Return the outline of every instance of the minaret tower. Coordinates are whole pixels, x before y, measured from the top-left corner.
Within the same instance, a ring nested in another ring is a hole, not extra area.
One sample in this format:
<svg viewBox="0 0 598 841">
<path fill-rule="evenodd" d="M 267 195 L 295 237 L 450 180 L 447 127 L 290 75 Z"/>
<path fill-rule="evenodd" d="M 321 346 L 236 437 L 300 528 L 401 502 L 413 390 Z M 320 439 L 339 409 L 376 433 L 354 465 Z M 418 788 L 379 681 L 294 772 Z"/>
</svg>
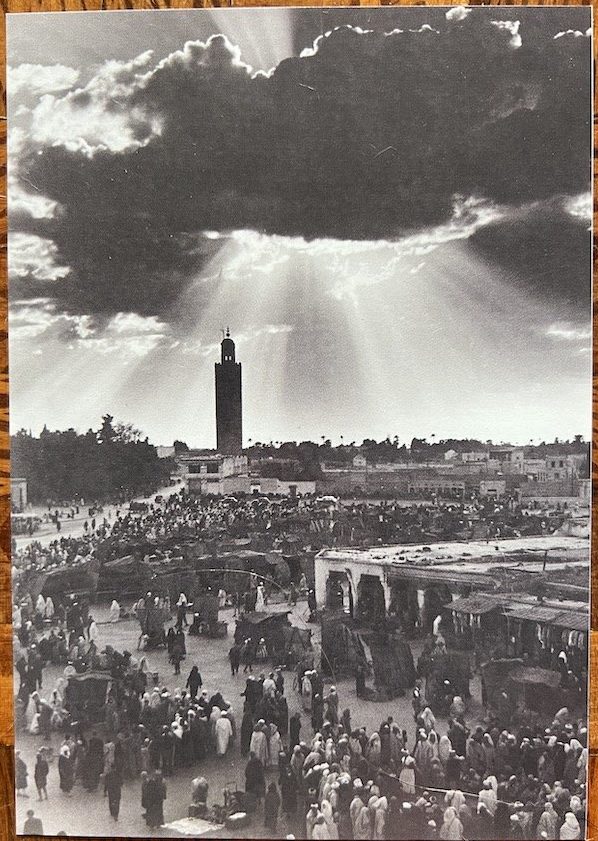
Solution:
<svg viewBox="0 0 598 841">
<path fill-rule="evenodd" d="M 224 454 L 240 454 L 242 449 L 242 403 L 241 364 L 235 361 L 235 345 L 230 336 L 230 331 L 228 327 L 221 343 L 221 362 L 215 364 L 216 417 L 217 451 Z"/>
</svg>

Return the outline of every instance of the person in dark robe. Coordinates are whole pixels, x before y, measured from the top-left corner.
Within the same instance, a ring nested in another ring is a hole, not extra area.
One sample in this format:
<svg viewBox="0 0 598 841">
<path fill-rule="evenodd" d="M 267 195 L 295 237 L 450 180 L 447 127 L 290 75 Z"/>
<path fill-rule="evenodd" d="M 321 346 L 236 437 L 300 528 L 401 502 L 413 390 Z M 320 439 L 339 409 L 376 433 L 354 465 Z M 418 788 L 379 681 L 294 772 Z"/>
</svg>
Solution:
<svg viewBox="0 0 598 841">
<path fill-rule="evenodd" d="M 499 799 L 494 817 L 494 837 L 499 838 L 509 838 L 511 828 L 510 821 L 510 813 L 509 804 Z"/>
<path fill-rule="evenodd" d="M 287 763 L 281 771 L 279 781 L 282 800 L 282 806 L 283 812 L 287 815 L 295 814 L 297 807 L 297 797 L 298 781 L 290 766 Z"/>
<path fill-rule="evenodd" d="M 356 694 L 358 698 L 363 697 L 366 687 L 366 674 L 364 666 L 360 662 L 356 667 L 355 672 L 356 690 Z"/>
<path fill-rule="evenodd" d="M 195 611 L 192 623 L 189 628 L 188 633 L 189 636 L 199 636 L 201 628 L 201 618 L 199 613 Z"/>
<path fill-rule="evenodd" d="M 389 766 L 391 757 L 390 746 L 390 726 L 385 722 L 381 727 L 379 732 L 380 740 L 380 765 L 385 768 Z"/>
<path fill-rule="evenodd" d="M 148 804 L 147 793 L 148 789 L 149 775 L 147 771 L 142 771 L 140 775 L 141 785 L 141 797 L 142 817 L 147 820 L 147 812 Z"/>
<path fill-rule="evenodd" d="M 52 708 L 45 699 L 42 699 L 39 706 L 39 719 L 40 735 L 42 735 L 45 741 L 50 741 L 51 737 L 51 721 L 53 712 Z"/>
<path fill-rule="evenodd" d="M 345 733 L 349 735 L 352 731 L 351 722 L 351 715 L 350 711 L 347 707 L 343 712 L 340 721 L 340 723 L 344 729 Z"/>
<path fill-rule="evenodd" d="M 240 742 L 241 756 L 245 757 L 249 754 L 251 738 L 253 731 L 254 723 L 253 716 L 250 709 L 248 708 L 246 702 L 246 708 L 242 720 Z"/>
<path fill-rule="evenodd" d="M 264 825 L 273 832 L 276 832 L 276 828 L 281 799 L 275 782 L 271 782 L 268 787 L 264 802 Z"/>
<path fill-rule="evenodd" d="M 34 810 L 30 809 L 27 812 L 27 818 L 24 823 L 23 832 L 26 835 L 43 835 L 43 825 L 41 819 L 35 816 Z"/>
<path fill-rule="evenodd" d="M 289 726 L 289 721 L 288 704 L 285 695 L 278 692 L 275 699 L 275 703 L 277 711 L 277 723 L 278 729 L 282 737 L 286 737 Z"/>
<path fill-rule="evenodd" d="M 47 779 L 49 771 L 49 766 L 43 752 L 39 751 L 36 758 L 36 763 L 34 771 L 34 778 L 39 800 L 48 799 L 47 788 Z"/>
<path fill-rule="evenodd" d="M 115 822 L 118 820 L 120 807 L 122 784 L 122 777 L 120 771 L 113 765 L 105 775 L 104 780 L 104 796 L 108 797 L 109 810 L 111 815 Z"/>
<path fill-rule="evenodd" d="M 180 664 L 185 657 L 186 653 L 186 648 L 184 634 L 181 628 L 176 633 L 172 648 L 172 652 L 169 659 L 174 666 L 174 675 L 180 675 Z"/>
<path fill-rule="evenodd" d="M 251 793 L 259 800 L 264 796 L 265 788 L 265 782 L 264 769 L 261 762 L 252 751 L 245 770 L 245 788 L 246 792 Z"/>
<path fill-rule="evenodd" d="M 166 798 L 166 786 L 159 771 L 156 771 L 152 777 L 148 779 L 146 786 L 145 800 L 146 804 L 146 821 L 149 828 L 158 828 L 164 824 L 163 803 Z"/>
<path fill-rule="evenodd" d="M 202 717 L 198 714 L 190 717 L 190 729 L 193 752 L 194 761 L 202 760 L 205 756 L 207 748 L 207 726 L 206 719 Z"/>
<path fill-rule="evenodd" d="M 189 723 L 184 721 L 181 739 L 181 764 L 186 767 L 189 767 L 193 762 L 193 743 Z"/>
<path fill-rule="evenodd" d="M 292 752 L 294 747 L 300 743 L 301 718 L 299 713 L 295 712 L 291 717 L 289 721 L 289 747 Z"/>
<path fill-rule="evenodd" d="M 230 649 L 228 655 L 231 668 L 231 675 L 236 676 L 239 670 L 241 659 L 241 653 L 242 647 L 236 641 Z"/>
<path fill-rule="evenodd" d="M 211 711 L 215 705 L 222 711 L 227 710 L 230 706 L 225 700 L 220 691 L 219 692 L 214 693 L 209 700 L 208 709 Z"/>
<path fill-rule="evenodd" d="M 68 746 L 64 745 L 60 750 L 60 753 L 58 763 L 58 768 L 60 783 L 60 789 L 69 796 L 74 785 L 74 763 Z"/>
<path fill-rule="evenodd" d="M 252 670 L 254 659 L 254 647 L 251 639 L 247 639 L 243 644 L 241 651 L 241 660 L 244 666 L 243 673 L 251 672 Z"/>
<path fill-rule="evenodd" d="M 162 729 L 162 733 L 160 737 L 160 746 L 161 768 L 164 776 L 169 776 L 172 772 L 174 756 L 174 744 L 176 738 L 170 729 L 165 724 Z"/>
<path fill-rule="evenodd" d="M 17 795 L 21 794 L 23 796 L 27 797 L 26 792 L 28 781 L 28 771 L 27 766 L 21 756 L 19 751 L 15 751 L 15 787 Z"/>
<path fill-rule="evenodd" d="M 195 664 L 191 670 L 186 683 L 186 686 L 189 690 L 191 698 L 195 699 L 199 690 L 203 684 L 202 678 L 197 666 Z"/>
<path fill-rule="evenodd" d="M 323 723 L 324 703 L 322 696 L 319 694 L 314 694 L 312 702 L 312 726 L 314 733 L 320 732 Z"/>
<path fill-rule="evenodd" d="M 167 652 L 170 659 L 172 654 L 176 633 L 173 627 L 170 627 L 167 632 L 166 637 Z"/>
</svg>

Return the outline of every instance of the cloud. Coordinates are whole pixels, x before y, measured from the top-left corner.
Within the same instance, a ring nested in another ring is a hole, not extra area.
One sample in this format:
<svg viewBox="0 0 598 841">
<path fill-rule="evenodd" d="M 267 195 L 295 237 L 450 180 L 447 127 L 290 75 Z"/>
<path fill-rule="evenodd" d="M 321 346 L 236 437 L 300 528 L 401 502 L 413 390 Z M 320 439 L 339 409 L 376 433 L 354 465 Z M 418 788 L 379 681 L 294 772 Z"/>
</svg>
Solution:
<svg viewBox="0 0 598 841">
<path fill-rule="evenodd" d="M 569 322 L 557 322 L 549 326 L 545 332 L 546 336 L 560 340 L 571 341 L 588 341 L 591 337 L 592 333 L 591 328 L 579 327 Z"/>
<path fill-rule="evenodd" d="M 21 93 L 38 94 L 55 93 L 71 89 L 79 79 L 79 70 L 59 64 L 49 65 L 31 64 L 25 63 L 17 66 L 8 66 L 7 71 L 7 90 L 9 97 L 14 97 Z"/>
<path fill-rule="evenodd" d="M 385 21 L 385 31 L 334 25 L 304 56 L 282 60 L 270 75 L 255 74 L 232 43 L 222 36 L 191 42 L 158 63 L 149 51 L 130 61 L 107 61 L 83 87 L 43 94 L 31 112 L 29 130 L 17 154 L 16 180 L 11 187 L 11 229 L 53 244 L 54 265 L 70 269 L 50 290 L 51 276 L 37 273 L 32 284 L 17 270 L 13 295 L 51 296 L 64 312 L 102 314 L 108 319 L 121 311 L 167 320 L 177 300 L 225 242 L 229 231 L 244 230 L 308 241 L 404 240 L 422 231 L 441 230 L 454 224 L 454 203 L 483 202 L 485 207 L 519 207 L 587 192 L 590 178 L 590 39 L 553 38 L 565 20 L 581 21 L 580 10 L 560 14 L 558 29 L 521 13 L 521 22 L 500 19 L 498 10 L 480 8 L 463 18 L 430 12 L 431 24 L 416 18 L 419 27 L 409 27 L 405 10 Z M 480 238 L 475 246 L 503 261 L 505 251 Z M 525 271 L 536 272 L 519 248 Z M 484 221 L 497 231 L 493 215 Z"/>
<path fill-rule="evenodd" d="M 35 235 L 17 232 L 9 235 L 9 271 L 12 276 L 18 278 L 30 278 L 35 281 L 53 283 L 62 279 L 69 274 L 69 267 L 57 264 L 58 250 L 56 245 L 52 240 Z"/>
<path fill-rule="evenodd" d="M 43 335 L 57 338 L 63 341 L 71 341 L 75 339 L 85 339 L 93 333 L 90 316 L 84 315 L 73 316 L 62 312 L 57 312 L 55 303 L 49 299 L 35 299 L 30 301 L 16 301 L 12 303 L 9 313 L 9 321 L 11 340 L 17 340 L 27 338 L 37 338 Z"/>
<path fill-rule="evenodd" d="M 455 6 L 448 10 L 445 16 L 447 20 L 452 21 L 462 21 L 472 12 L 471 8 L 464 6 Z"/>
<path fill-rule="evenodd" d="M 293 333 L 294 328 L 291 324 L 265 324 L 260 326 L 250 326 L 243 331 L 235 334 L 234 338 L 237 346 L 240 347 L 247 343 L 266 336 L 270 336 Z M 217 358 L 220 351 L 220 342 L 214 342 L 207 343 L 201 340 L 193 340 L 177 343 L 183 353 L 209 358 Z"/>
<path fill-rule="evenodd" d="M 509 42 L 509 46 L 514 49 L 519 49 L 522 45 L 522 38 L 519 32 L 520 25 L 520 21 L 498 20 L 493 20 L 491 24 L 507 32 L 511 35 Z"/>
<path fill-rule="evenodd" d="M 536 204 L 510 216 L 481 228 L 473 234 L 468 243 L 475 253 L 491 264 L 500 265 L 511 277 L 513 283 L 524 287 L 533 296 L 586 321 L 590 310 L 592 266 L 591 237 L 586 218 L 569 213 L 566 203 L 556 201 L 544 204 Z"/>
<path fill-rule="evenodd" d="M 55 302 L 50 299 L 37 299 L 12 301 L 9 318 L 11 337 L 15 340 L 26 338 L 63 341 L 80 350 L 94 351 L 104 354 L 120 354 L 137 357 L 144 356 L 168 340 L 169 326 L 153 316 L 144 318 L 135 313 L 118 312 L 113 318 L 98 319 L 88 315 L 71 315 L 59 311 Z"/>
</svg>

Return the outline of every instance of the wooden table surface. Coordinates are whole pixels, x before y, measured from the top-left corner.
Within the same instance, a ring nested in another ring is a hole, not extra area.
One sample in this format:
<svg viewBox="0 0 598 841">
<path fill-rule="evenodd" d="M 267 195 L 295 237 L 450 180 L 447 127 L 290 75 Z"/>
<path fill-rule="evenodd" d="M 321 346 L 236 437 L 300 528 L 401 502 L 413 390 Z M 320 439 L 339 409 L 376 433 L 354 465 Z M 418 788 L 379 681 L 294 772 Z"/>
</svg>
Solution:
<svg viewBox="0 0 598 841">
<path fill-rule="evenodd" d="M 12 663 L 10 555 L 10 516 L 9 467 L 7 325 L 7 263 L 6 246 L 7 224 L 6 201 L 6 163 L 5 40 L 4 16 L 6 12 L 36 12 L 99 11 L 165 8 L 196 8 L 230 6 L 332 6 L 451 5 L 450 0 L 442 2 L 391 2 L 328 0 L 324 3 L 296 0 L 279 2 L 268 0 L 239 0 L 228 2 L 196 2 L 189 0 L 54 0 L 1 0 L 2 24 L 0 31 L 2 101 L 0 105 L 0 273 L 1 292 L 0 297 L 0 696 L 2 700 L 0 707 L 0 840 L 14 838 L 14 754 Z M 589 812 L 587 826 L 587 840 L 598 836 L 598 599 L 593 599 L 591 646 L 590 715 Z M 598 380 L 594 372 L 593 385 L 594 404 L 592 475 L 594 492 L 598 487 L 598 423 L 597 419 Z M 533 5 L 593 5 L 589 2 L 535 0 Z M 592 553 L 592 590 L 598 585 L 598 563 L 595 547 Z M 598 515 L 592 525 L 593 546 L 598 546 Z M 529 5 L 524 1 L 519 3 L 472 3 L 472 5 Z M 594 337 L 594 370 L 596 370 L 598 340 Z M 594 225 L 598 222 L 595 201 L 594 210 Z M 598 333 L 598 323 L 595 319 L 595 332 Z M 598 293 L 594 288 L 594 302 Z"/>
</svg>

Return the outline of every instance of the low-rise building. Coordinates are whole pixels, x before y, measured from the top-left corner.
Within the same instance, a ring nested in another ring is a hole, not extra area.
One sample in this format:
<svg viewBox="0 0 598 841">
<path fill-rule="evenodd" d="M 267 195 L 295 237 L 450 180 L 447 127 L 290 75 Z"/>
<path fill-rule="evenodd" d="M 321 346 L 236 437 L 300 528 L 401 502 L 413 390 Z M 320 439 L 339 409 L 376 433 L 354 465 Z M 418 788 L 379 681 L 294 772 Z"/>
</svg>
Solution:
<svg viewBox="0 0 598 841">
<path fill-rule="evenodd" d="M 555 481 L 564 480 L 570 478 L 578 478 L 580 465 L 585 461 L 586 455 L 570 454 L 551 454 L 545 459 L 546 481 Z"/>
<path fill-rule="evenodd" d="M 248 461 L 246 456 L 238 455 L 225 455 L 217 453 L 208 454 L 191 450 L 179 455 L 177 459 L 186 486 L 190 493 L 219 495 L 225 492 L 223 488 L 223 480 L 248 474 Z"/>
<path fill-rule="evenodd" d="M 315 558 L 315 593 L 318 607 L 330 607 L 332 601 L 341 602 L 347 613 L 373 621 L 394 614 L 425 632 L 444 606 L 450 607 L 452 601 L 476 591 L 501 594 L 505 575 L 515 572 L 520 575 L 541 573 L 547 553 L 551 555 L 551 574 L 563 573 L 571 563 L 585 571 L 589 570 L 589 541 L 587 537 L 552 535 L 550 536 L 481 541 L 376 546 L 370 549 L 348 548 L 323 549 Z M 517 592 L 516 598 L 535 602 L 535 598 Z M 504 593 L 505 598 L 514 599 L 513 593 Z M 563 603 L 557 610 L 566 610 Z"/>
<path fill-rule="evenodd" d="M 505 495 L 507 483 L 505 479 L 486 479 L 480 481 L 479 492 L 480 497 L 498 498 Z"/>
<path fill-rule="evenodd" d="M 408 492 L 415 495 L 420 494 L 428 495 L 433 494 L 440 496 L 447 494 L 455 495 L 456 494 L 465 495 L 466 484 L 464 480 L 453 477 L 447 477 L 435 475 L 423 478 L 411 478 L 408 484 Z"/>
<path fill-rule="evenodd" d="M 173 445 L 169 446 L 156 446 L 156 452 L 159 459 L 174 457 L 175 455 L 175 449 Z"/>
</svg>

